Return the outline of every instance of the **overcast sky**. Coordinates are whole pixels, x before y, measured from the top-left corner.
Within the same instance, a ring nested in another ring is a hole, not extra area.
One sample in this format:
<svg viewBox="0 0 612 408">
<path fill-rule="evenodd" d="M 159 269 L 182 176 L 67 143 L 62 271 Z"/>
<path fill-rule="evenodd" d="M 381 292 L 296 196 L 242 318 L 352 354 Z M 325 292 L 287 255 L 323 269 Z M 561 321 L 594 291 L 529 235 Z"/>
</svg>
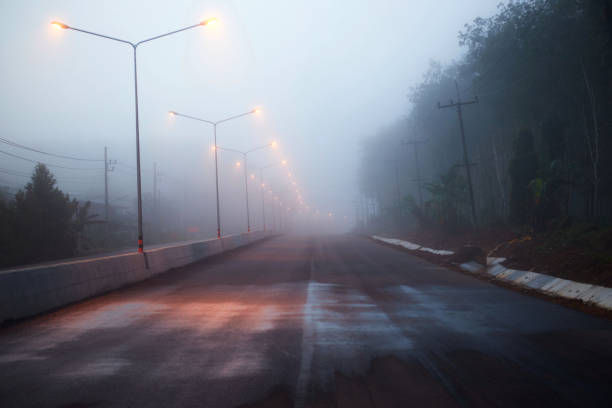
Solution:
<svg viewBox="0 0 612 408">
<path fill-rule="evenodd" d="M 132 54 L 129 46 L 71 31 L 53 29 L 48 22 L 56 19 L 75 27 L 136 41 L 217 17 L 219 24 L 195 29 L 142 45 L 138 51 L 143 179 L 143 190 L 150 190 L 153 161 L 160 167 L 162 195 L 175 196 L 194 186 L 205 186 L 199 196 L 206 208 L 212 207 L 212 129 L 204 124 L 166 115 L 169 109 L 215 121 L 260 106 L 263 112 L 218 126 L 218 145 L 243 150 L 278 140 L 279 151 L 254 153 L 251 162 L 256 167 L 286 158 L 306 201 L 314 207 L 352 218 L 360 140 L 404 115 L 410 107 L 406 97 L 409 88 L 418 83 L 432 59 L 448 63 L 462 54 L 456 36 L 465 23 L 479 16 L 488 17 L 495 12 L 498 0 L 339 0 L 127 1 L 123 0 L 17 1 L 0 1 L 3 23 L 0 28 L 1 137 L 51 152 L 89 158 L 101 158 L 105 144 L 111 158 L 122 162 L 112 176 L 112 197 L 134 194 L 135 153 Z M 61 186 L 77 196 L 100 197 L 103 174 L 97 170 L 73 170 L 54 168 Z M 225 153 L 220 156 L 225 203 L 231 202 L 241 188 L 239 175 L 232 165 L 238 157 Z M 0 144 L 0 150 L 67 167 L 100 169 L 100 162 L 76 162 L 46 157 Z M 34 164 L 2 155 L 0 169 L 28 173 Z M 27 178 L 0 172 L 0 182 L 23 184 Z"/>
</svg>

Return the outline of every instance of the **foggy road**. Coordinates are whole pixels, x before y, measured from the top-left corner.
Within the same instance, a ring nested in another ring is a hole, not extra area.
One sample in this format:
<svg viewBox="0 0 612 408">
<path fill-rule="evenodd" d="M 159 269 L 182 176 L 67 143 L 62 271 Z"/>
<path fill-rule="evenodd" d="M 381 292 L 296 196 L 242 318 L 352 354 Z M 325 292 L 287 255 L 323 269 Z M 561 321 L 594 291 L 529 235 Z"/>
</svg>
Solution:
<svg viewBox="0 0 612 408">
<path fill-rule="evenodd" d="M 279 407 L 504 406 L 604 406 L 612 397 L 612 323 L 540 299 L 534 298 L 428 263 L 421 259 L 359 237 L 339 236 L 285 236 L 166 273 L 141 283 L 0 330 L 0 406 L 5 407 L 148 407 L 193 406 L 204 407 L 267 406 Z"/>
</svg>

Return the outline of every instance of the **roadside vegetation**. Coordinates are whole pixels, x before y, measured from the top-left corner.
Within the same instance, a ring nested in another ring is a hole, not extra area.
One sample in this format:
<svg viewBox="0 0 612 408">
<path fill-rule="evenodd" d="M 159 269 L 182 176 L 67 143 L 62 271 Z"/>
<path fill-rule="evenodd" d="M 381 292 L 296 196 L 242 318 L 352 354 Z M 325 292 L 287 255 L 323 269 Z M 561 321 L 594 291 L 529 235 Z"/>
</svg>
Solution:
<svg viewBox="0 0 612 408">
<path fill-rule="evenodd" d="M 612 3 L 608 0 L 525 0 L 503 4 L 492 18 L 476 18 L 459 33 L 459 41 L 467 51 L 462 59 L 446 66 L 433 61 L 422 82 L 410 90 L 411 109 L 403 119 L 389 125 L 364 143 L 360 179 L 362 196 L 359 203 L 361 230 L 387 233 L 452 245 L 478 243 L 488 252 L 496 250 L 496 255 L 508 257 L 511 265 L 525 269 L 546 268 L 547 272 L 570 275 L 583 274 L 588 279 L 612 284 L 612 161 L 604 159 L 612 156 Z M 473 102 L 461 106 L 467 149 L 467 161 L 464 155 L 456 103 Z M 473 219 L 467 170 L 471 173 L 476 219 Z"/>
<path fill-rule="evenodd" d="M 86 243 L 83 234 L 86 226 L 97 222 L 96 215 L 90 214 L 90 202 L 80 203 L 57 188 L 55 179 L 45 165 L 39 163 L 34 169 L 30 182 L 12 197 L 7 195 L 0 197 L 0 224 L 2 225 L 0 239 L 0 267 L 4 267 L 64 258 L 75 256 Z"/>
</svg>

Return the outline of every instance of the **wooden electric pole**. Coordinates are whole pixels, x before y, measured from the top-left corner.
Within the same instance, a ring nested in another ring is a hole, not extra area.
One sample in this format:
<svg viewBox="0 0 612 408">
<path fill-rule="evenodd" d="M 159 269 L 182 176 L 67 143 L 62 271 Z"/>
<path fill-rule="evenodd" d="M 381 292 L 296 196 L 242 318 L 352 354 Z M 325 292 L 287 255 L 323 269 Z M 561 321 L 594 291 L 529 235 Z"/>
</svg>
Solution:
<svg viewBox="0 0 612 408">
<path fill-rule="evenodd" d="M 472 181 L 470 168 L 470 164 L 467 151 L 462 112 L 462 106 L 478 103 L 478 97 L 470 101 L 462 102 L 461 99 L 457 82 L 456 80 L 455 83 L 457 94 L 457 102 L 450 101 L 450 103 L 446 105 L 441 105 L 438 101 L 438 108 L 440 109 L 456 107 L 458 115 L 460 127 L 463 151 L 464 165 L 466 170 L 471 204 L 473 223 L 477 224 L 476 212 Z"/>
<path fill-rule="evenodd" d="M 113 168 L 112 165 L 116 164 L 116 160 L 112 161 L 108 160 L 107 152 L 107 148 L 105 145 L 104 150 L 104 173 L 105 195 L 105 221 L 104 242 L 104 246 L 107 247 L 108 245 L 109 206 L 108 185 L 108 173 L 114 170 L 114 166 Z"/>
</svg>

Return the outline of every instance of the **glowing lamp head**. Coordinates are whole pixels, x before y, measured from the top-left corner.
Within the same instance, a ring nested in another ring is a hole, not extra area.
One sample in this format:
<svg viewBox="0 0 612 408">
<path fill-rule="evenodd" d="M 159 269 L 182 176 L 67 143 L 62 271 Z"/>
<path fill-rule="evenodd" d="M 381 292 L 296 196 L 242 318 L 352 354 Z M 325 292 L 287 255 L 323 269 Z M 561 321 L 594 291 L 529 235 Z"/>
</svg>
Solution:
<svg viewBox="0 0 612 408">
<path fill-rule="evenodd" d="M 287 165 L 287 161 L 286 160 L 282 160 L 281 163 L 282 166 Z"/>
<path fill-rule="evenodd" d="M 237 162 L 235 163 L 236 167 L 240 167 L 241 165 L 241 163 L 239 162 Z"/>
<path fill-rule="evenodd" d="M 251 179 L 255 179 L 255 175 L 253 174 L 250 175 Z"/>
<path fill-rule="evenodd" d="M 204 26 L 213 25 L 217 23 L 218 22 L 217 18 L 210 18 L 205 20 L 201 22 L 200 21 L 200 25 Z"/>
<path fill-rule="evenodd" d="M 173 117 L 176 116 L 176 112 L 172 111 L 170 111 L 168 112 L 169 116 Z"/>
<path fill-rule="evenodd" d="M 274 141 L 269 145 L 273 148 L 276 149 L 278 147 L 278 143 L 275 141 Z"/>
<path fill-rule="evenodd" d="M 256 108 L 252 110 L 251 113 L 256 114 L 260 113 L 261 111 L 261 109 L 260 108 Z"/>
<path fill-rule="evenodd" d="M 214 145 L 212 146 L 211 147 L 211 151 L 216 151 L 216 149 L 217 149 L 215 145 Z"/>
<path fill-rule="evenodd" d="M 57 29 L 68 29 L 69 27 L 69 26 L 63 23 L 57 21 L 53 21 L 52 20 L 51 25 Z"/>
</svg>

